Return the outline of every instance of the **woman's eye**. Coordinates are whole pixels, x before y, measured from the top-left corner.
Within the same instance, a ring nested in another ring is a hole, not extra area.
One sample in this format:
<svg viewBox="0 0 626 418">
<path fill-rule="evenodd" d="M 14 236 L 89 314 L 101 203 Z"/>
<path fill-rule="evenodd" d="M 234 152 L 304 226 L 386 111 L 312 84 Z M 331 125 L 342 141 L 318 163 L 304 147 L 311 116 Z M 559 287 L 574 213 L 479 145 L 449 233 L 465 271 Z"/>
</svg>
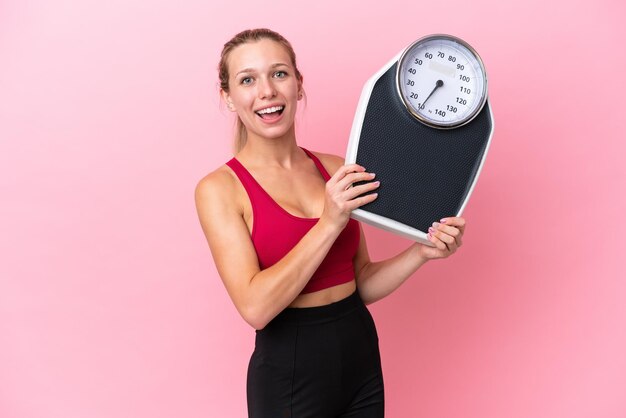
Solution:
<svg viewBox="0 0 626 418">
<path fill-rule="evenodd" d="M 284 71 L 278 71 L 275 73 L 275 77 L 280 78 L 282 78 L 286 76 L 288 74 Z"/>
<path fill-rule="evenodd" d="M 241 84 L 242 84 L 246 85 L 251 83 L 252 82 L 252 78 L 250 77 L 246 77 L 241 80 Z"/>
</svg>

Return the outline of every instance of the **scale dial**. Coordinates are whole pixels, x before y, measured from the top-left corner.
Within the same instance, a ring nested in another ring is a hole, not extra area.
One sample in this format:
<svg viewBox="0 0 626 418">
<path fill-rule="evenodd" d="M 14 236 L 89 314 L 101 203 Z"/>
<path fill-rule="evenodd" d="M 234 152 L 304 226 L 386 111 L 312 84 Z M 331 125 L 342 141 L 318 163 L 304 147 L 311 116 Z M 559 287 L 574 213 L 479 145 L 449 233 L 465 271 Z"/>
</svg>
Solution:
<svg viewBox="0 0 626 418">
<path fill-rule="evenodd" d="M 439 34 L 427 36 L 416 41 L 405 49 L 398 62 L 396 78 L 398 93 L 407 110 L 416 118 L 423 123 L 434 128 L 445 129 L 457 128 L 470 122 L 482 110 L 487 98 L 487 78 L 482 60 L 473 48 L 461 39 L 448 35 Z"/>
</svg>

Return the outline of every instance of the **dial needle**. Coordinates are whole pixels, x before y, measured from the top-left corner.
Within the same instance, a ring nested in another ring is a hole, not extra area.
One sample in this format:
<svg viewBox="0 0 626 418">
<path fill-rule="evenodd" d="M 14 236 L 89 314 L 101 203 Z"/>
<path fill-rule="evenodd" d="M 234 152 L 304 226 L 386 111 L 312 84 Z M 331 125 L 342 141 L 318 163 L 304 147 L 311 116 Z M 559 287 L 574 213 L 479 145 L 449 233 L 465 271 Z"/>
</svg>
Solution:
<svg viewBox="0 0 626 418">
<path fill-rule="evenodd" d="M 436 84 L 434 88 L 426 99 L 422 104 L 423 107 L 427 101 L 438 88 L 443 86 L 443 84 L 444 84 L 442 80 L 437 80 Z"/>
</svg>

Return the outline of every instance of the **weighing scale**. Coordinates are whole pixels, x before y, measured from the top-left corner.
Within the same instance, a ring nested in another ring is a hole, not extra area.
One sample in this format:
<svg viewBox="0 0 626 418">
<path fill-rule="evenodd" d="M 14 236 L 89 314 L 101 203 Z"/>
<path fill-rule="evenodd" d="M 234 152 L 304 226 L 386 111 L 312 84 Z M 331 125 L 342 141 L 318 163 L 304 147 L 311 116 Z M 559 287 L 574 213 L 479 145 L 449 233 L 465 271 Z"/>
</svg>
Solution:
<svg viewBox="0 0 626 418">
<path fill-rule="evenodd" d="M 494 131 L 493 115 L 487 96 L 487 77 L 481 57 L 468 43 L 452 35 L 436 34 L 418 39 L 398 54 L 366 82 L 358 104 L 346 153 L 345 164 L 356 163 L 365 167 L 366 171 L 376 173 L 376 180 L 380 180 L 377 199 L 352 211 L 351 217 L 374 226 L 434 247 L 427 237 L 427 232 L 432 223 L 445 217 L 461 215 L 473 190 L 484 162 Z"/>
</svg>

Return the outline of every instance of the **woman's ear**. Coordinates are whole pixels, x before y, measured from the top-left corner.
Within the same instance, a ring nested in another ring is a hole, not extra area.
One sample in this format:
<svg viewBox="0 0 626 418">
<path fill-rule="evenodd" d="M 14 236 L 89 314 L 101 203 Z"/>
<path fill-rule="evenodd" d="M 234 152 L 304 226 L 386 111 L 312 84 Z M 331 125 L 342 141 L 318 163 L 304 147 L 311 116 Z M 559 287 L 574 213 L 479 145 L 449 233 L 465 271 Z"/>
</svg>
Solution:
<svg viewBox="0 0 626 418">
<path fill-rule="evenodd" d="M 225 91 L 222 89 L 220 89 L 220 94 L 227 106 L 230 111 L 235 111 L 235 109 L 234 104 L 233 104 L 229 94 Z"/>
<path fill-rule="evenodd" d="M 300 76 L 300 79 L 298 83 L 298 100 L 301 100 L 303 97 L 304 92 L 303 87 L 303 76 Z"/>
</svg>

